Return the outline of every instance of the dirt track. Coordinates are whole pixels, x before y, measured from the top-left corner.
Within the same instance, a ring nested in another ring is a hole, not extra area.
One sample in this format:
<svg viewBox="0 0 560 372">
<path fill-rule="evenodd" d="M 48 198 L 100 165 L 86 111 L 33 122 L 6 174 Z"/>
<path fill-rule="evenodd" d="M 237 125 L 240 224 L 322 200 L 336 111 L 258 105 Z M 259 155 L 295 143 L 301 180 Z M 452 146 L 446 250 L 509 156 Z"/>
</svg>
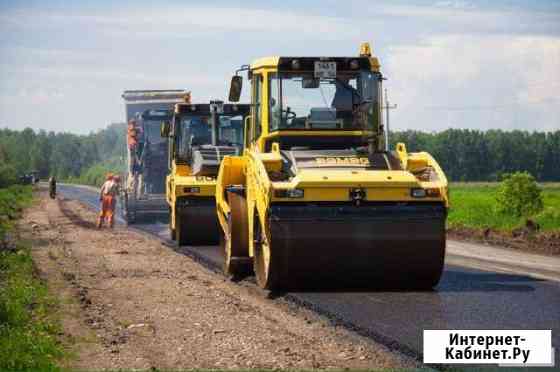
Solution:
<svg viewBox="0 0 560 372">
<path fill-rule="evenodd" d="M 379 345 L 332 326 L 308 312 L 280 307 L 240 286 L 228 282 L 154 239 L 123 228 L 99 231 L 94 228 L 95 215 L 78 202 L 69 200 L 52 201 L 43 194 L 40 203 L 27 212 L 20 226 L 23 236 L 32 240 L 34 255 L 39 272 L 47 281 L 52 292 L 62 298 L 61 313 L 66 339 L 72 341 L 77 357 L 69 362 L 69 367 L 93 369 L 106 368 L 168 368 L 303 367 L 314 368 L 341 367 L 360 368 L 414 366 L 414 362 Z"/>
</svg>

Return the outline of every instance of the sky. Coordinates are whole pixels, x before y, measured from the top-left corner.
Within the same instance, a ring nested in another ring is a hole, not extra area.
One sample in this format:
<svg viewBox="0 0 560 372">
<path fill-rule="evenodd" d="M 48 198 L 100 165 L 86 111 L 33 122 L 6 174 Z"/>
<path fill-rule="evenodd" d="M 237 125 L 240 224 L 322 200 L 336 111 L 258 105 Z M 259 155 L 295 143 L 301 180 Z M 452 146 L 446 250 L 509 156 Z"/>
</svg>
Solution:
<svg viewBox="0 0 560 372">
<path fill-rule="evenodd" d="M 85 134 L 125 120 L 122 90 L 184 88 L 192 91 L 193 101 L 226 98 L 230 77 L 238 66 L 267 55 L 307 56 L 356 56 L 361 42 L 369 41 L 379 58 L 390 102 L 398 107 L 391 111 L 391 130 L 413 129 L 432 132 L 452 128 L 550 131 L 560 129 L 560 0 L 503 0 L 483 1 L 456 0 L 410 1 L 333 0 L 205 1 L 63 1 L 57 0 L 23 1 L 0 0 L 0 128 L 22 129 L 26 127 Z"/>
</svg>

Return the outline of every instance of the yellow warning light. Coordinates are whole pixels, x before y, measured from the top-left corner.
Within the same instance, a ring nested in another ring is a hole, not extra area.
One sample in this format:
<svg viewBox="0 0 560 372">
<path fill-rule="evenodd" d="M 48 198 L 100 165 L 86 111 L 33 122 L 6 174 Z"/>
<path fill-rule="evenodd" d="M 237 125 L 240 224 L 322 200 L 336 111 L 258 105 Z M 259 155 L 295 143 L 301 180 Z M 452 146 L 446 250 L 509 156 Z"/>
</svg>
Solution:
<svg viewBox="0 0 560 372">
<path fill-rule="evenodd" d="M 372 53 L 370 45 L 368 42 L 365 42 L 361 44 L 360 49 L 360 56 L 363 57 L 371 57 L 372 55 Z"/>
</svg>

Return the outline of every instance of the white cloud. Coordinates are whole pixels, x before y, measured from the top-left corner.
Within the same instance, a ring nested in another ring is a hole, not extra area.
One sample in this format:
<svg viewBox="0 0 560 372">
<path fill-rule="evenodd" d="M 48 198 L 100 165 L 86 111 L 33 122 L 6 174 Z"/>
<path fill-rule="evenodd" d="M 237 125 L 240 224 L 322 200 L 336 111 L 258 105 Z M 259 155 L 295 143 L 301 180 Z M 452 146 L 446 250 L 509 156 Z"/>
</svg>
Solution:
<svg viewBox="0 0 560 372">
<path fill-rule="evenodd" d="M 518 91 L 517 96 L 519 102 L 529 104 L 543 102 L 553 99 L 560 99 L 560 38 L 552 39 L 529 37 L 515 39 L 508 47 L 509 54 L 513 57 L 517 54 L 521 54 L 518 60 L 525 68 L 519 68 L 520 77 L 525 83 L 525 89 Z"/>
<path fill-rule="evenodd" d="M 367 7 L 369 14 L 379 16 L 386 20 L 398 20 L 406 22 L 406 28 L 423 37 L 435 34 L 446 34 L 450 33 L 482 35 L 495 34 L 507 35 L 518 34 L 522 35 L 533 34 L 557 35 L 560 30 L 560 12 L 556 11 L 534 10 L 521 10 L 517 8 L 495 8 L 476 6 L 469 2 L 446 1 L 435 6 L 408 5 L 392 4 L 382 7 L 371 5 Z"/>
<path fill-rule="evenodd" d="M 542 37 L 522 37 L 449 35 L 432 37 L 419 45 L 403 45 L 389 48 L 385 64 L 393 101 L 398 103 L 400 108 L 395 113 L 393 127 L 420 129 L 444 129 L 450 126 L 457 126 L 484 129 L 491 127 L 505 129 L 557 129 L 560 124 L 560 107 L 555 103 L 560 97 L 560 38 Z M 523 123 L 519 118 L 533 112 L 540 112 L 539 121 Z"/>
<path fill-rule="evenodd" d="M 449 8 L 458 9 L 471 9 L 475 7 L 473 3 L 461 0 L 441 0 L 443 1 L 438 1 L 433 4 L 437 7 Z"/>
<path fill-rule="evenodd" d="M 128 9 L 104 14 L 62 13 L 50 11 L 28 11 L 20 10 L 7 14 L 0 15 L 0 23 L 7 25 L 33 28 L 48 25 L 75 25 L 99 27 L 105 32 L 112 33 L 126 33 L 146 35 L 153 33 L 157 35 L 167 34 L 174 32 L 175 37 L 188 37 L 189 33 L 212 32 L 226 33 L 235 32 L 252 32 L 281 33 L 286 37 L 301 37 L 307 35 L 312 35 L 335 40 L 356 36 L 355 23 L 350 19 L 289 11 L 243 8 L 232 7 L 228 8 L 180 6 L 168 7 L 162 6 L 151 9 Z"/>
</svg>

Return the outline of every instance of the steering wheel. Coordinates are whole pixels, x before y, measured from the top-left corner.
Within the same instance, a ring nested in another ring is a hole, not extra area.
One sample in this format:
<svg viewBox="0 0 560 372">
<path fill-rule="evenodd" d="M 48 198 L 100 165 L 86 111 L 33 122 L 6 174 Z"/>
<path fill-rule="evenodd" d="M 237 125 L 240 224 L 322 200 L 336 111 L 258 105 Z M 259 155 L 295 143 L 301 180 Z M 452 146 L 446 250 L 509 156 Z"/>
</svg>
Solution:
<svg viewBox="0 0 560 372">
<path fill-rule="evenodd" d="M 295 112 L 291 111 L 289 107 L 288 106 L 286 110 L 282 110 L 282 114 L 285 115 L 286 120 L 294 120 L 297 116 L 297 114 Z"/>
</svg>

